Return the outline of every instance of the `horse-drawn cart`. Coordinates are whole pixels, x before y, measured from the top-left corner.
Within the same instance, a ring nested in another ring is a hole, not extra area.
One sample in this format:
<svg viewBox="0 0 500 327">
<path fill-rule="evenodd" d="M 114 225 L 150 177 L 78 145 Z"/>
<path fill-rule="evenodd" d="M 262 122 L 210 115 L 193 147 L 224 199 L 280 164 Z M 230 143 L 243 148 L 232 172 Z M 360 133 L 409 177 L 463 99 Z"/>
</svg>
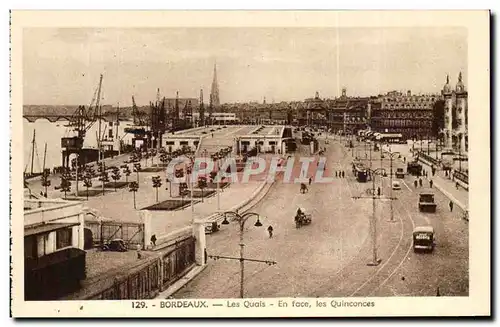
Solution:
<svg viewBox="0 0 500 327">
<path fill-rule="evenodd" d="M 295 219 L 296 228 L 299 228 L 305 225 L 307 225 L 311 224 L 312 220 L 312 215 L 310 214 L 306 214 L 302 209 L 302 212 L 296 214 Z"/>
</svg>

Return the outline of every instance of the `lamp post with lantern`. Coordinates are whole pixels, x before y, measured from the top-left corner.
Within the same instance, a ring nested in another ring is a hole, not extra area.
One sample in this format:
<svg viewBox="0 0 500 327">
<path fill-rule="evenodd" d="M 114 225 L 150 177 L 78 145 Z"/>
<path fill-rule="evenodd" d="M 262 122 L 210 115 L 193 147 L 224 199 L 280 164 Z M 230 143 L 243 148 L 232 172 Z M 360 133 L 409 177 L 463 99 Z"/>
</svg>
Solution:
<svg viewBox="0 0 500 327">
<path fill-rule="evenodd" d="M 238 222 L 239 226 L 240 255 L 238 258 L 234 257 L 223 256 L 213 255 L 209 255 L 210 258 L 216 259 L 225 259 L 236 260 L 240 261 L 240 298 L 244 298 L 244 262 L 247 261 L 265 263 L 269 265 L 273 265 L 277 263 L 274 261 L 244 258 L 244 229 L 246 221 L 251 217 L 257 217 L 257 220 L 254 225 L 255 227 L 259 227 L 263 226 L 260 220 L 260 215 L 254 212 L 247 212 L 241 215 L 236 211 L 225 211 L 224 214 L 224 219 L 222 223 L 224 225 L 230 224 L 227 218 L 228 215 L 233 217 Z"/>
</svg>

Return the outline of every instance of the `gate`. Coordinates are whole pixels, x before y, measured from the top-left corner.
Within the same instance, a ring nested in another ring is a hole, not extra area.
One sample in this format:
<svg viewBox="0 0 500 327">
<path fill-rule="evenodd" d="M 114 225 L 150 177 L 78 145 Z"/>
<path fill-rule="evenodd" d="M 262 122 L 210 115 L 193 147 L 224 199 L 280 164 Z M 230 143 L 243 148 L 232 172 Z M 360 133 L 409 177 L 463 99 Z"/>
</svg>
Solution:
<svg viewBox="0 0 500 327">
<path fill-rule="evenodd" d="M 92 231 L 92 240 L 95 247 L 106 243 L 114 239 L 123 239 L 124 242 L 129 245 L 138 245 L 136 244 L 144 245 L 144 228 L 143 224 L 139 223 L 109 221 L 97 222 L 93 221 L 86 221 L 84 226 Z"/>
</svg>

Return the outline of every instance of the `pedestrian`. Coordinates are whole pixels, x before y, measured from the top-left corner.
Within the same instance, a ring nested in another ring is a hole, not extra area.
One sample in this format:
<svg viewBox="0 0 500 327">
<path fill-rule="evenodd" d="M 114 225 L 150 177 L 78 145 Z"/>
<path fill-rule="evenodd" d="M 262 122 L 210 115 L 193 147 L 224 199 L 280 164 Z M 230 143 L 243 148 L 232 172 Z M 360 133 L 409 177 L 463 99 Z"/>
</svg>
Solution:
<svg viewBox="0 0 500 327">
<path fill-rule="evenodd" d="M 403 157 L 403 161 L 406 162 L 406 157 Z"/>
<path fill-rule="evenodd" d="M 141 249 L 141 245 L 139 244 L 138 243 L 136 248 L 137 250 L 137 259 L 141 259 L 142 257 Z"/>
<path fill-rule="evenodd" d="M 422 187 L 423 185 L 423 183 L 422 178 L 419 178 L 419 186 Z"/>
<path fill-rule="evenodd" d="M 434 187 L 433 186 L 433 183 L 432 178 L 429 182 L 430 188 Z"/>
<path fill-rule="evenodd" d="M 380 196 L 381 194 L 381 189 L 379 186 L 377 189 L 377 195 Z"/>
<path fill-rule="evenodd" d="M 345 171 L 342 171 L 342 178 L 345 178 Z"/>
<path fill-rule="evenodd" d="M 453 207 L 454 205 L 452 201 L 450 200 L 449 204 L 450 212 L 454 211 L 453 210 Z"/>
<path fill-rule="evenodd" d="M 460 183 L 456 182 L 456 187 L 457 191 L 459 188 L 459 184 Z"/>
<path fill-rule="evenodd" d="M 151 237 L 151 244 L 153 248 L 154 246 L 155 248 L 156 244 L 157 239 L 155 234 L 154 233 Z"/>
<path fill-rule="evenodd" d="M 208 256 L 206 248 L 204 250 L 204 260 L 205 264 L 207 264 Z"/>
<path fill-rule="evenodd" d="M 414 182 L 414 187 L 417 188 L 418 186 L 418 182 L 416 179 Z"/>
<path fill-rule="evenodd" d="M 273 236 L 273 227 L 270 225 L 267 230 L 269 235 L 269 238 L 272 238 Z"/>
<path fill-rule="evenodd" d="M 309 177 L 309 185 L 311 185 L 312 181 L 312 177 Z"/>
</svg>

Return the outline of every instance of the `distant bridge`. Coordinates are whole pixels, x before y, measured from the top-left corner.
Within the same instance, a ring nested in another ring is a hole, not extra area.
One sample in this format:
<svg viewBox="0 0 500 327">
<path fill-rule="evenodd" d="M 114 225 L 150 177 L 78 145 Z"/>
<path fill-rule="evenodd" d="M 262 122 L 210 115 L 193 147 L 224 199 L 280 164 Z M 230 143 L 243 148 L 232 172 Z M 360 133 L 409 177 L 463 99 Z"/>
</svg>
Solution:
<svg viewBox="0 0 500 327">
<path fill-rule="evenodd" d="M 39 115 L 23 115 L 23 119 L 24 118 L 33 124 L 36 120 L 41 119 L 46 119 L 51 122 L 53 123 L 59 121 L 70 121 L 75 118 L 74 117 L 73 115 L 47 115 L 43 114 Z"/>
</svg>

